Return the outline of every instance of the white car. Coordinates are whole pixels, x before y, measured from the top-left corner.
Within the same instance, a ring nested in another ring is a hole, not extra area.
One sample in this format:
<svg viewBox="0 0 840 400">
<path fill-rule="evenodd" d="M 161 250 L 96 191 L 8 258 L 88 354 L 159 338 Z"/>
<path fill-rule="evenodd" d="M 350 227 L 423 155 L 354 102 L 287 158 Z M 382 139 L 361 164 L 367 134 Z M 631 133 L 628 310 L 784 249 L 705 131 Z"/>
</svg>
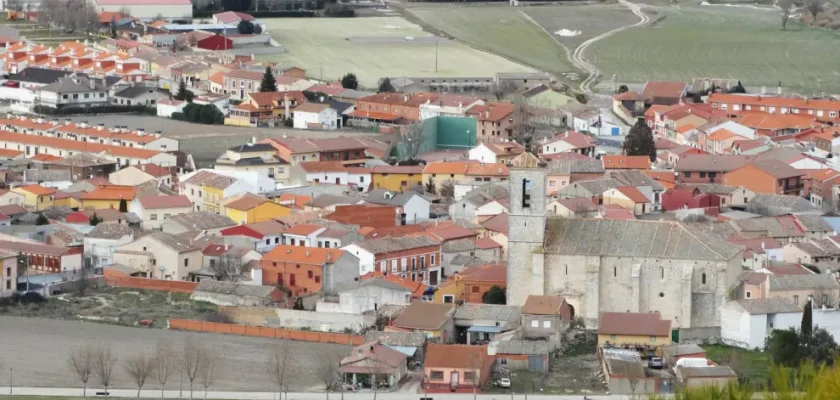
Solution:
<svg viewBox="0 0 840 400">
<path fill-rule="evenodd" d="M 497 383 L 499 387 L 506 388 L 510 388 L 511 386 L 511 382 L 509 378 L 500 378 Z"/>
</svg>

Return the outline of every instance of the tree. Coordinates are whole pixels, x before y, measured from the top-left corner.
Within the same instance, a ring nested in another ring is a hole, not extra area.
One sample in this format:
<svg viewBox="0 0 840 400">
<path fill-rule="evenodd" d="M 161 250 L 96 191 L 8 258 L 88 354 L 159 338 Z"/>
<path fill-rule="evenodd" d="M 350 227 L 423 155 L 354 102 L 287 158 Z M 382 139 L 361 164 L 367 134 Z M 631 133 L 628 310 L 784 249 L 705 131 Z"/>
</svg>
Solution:
<svg viewBox="0 0 840 400">
<path fill-rule="evenodd" d="M 253 34 L 254 32 L 254 25 L 250 21 L 240 20 L 240 21 L 237 26 L 237 30 L 239 34 L 248 35 Z"/>
<path fill-rule="evenodd" d="M 329 400 L 329 393 L 335 386 L 337 382 L 337 373 L 339 362 L 333 357 L 329 355 L 321 356 L 317 373 L 325 387 L 326 399 Z M 376 390 L 375 386 L 373 390 Z"/>
<path fill-rule="evenodd" d="M 738 81 L 736 86 L 732 87 L 729 91 L 731 93 L 737 93 L 742 94 L 746 93 L 746 89 L 743 86 L 740 81 Z"/>
<path fill-rule="evenodd" d="M 780 9 L 781 17 L 782 29 L 786 31 L 786 26 L 791 16 L 796 8 L 796 0 L 779 0 L 777 3 L 777 7 Z"/>
<path fill-rule="evenodd" d="M 624 153 L 629 156 L 636 156 L 645 155 L 649 157 L 652 163 L 656 158 L 656 150 L 651 129 L 645 123 L 643 119 L 639 119 L 635 125 L 631 129 L 627 136 L 623 145 Z"/>
<path fill-rule="evenodd" d="M 155 358 L 144 353 L 140 353 L 124 361 L 124 366 L 125 372 L 129 375 L 138 387 L 137 397 L 139 398 L 141 393 L 142 388 L 148 378 L 152 376 L 156 367 Z"/>
<path fill-rule="evenodd" d="M 399 134 L 399 144 L 403 147 L 404 155 L 403 160 L 415 160 L 418 158 L 423 140 L 422 139 L 422 126 L 420 122 L 416 122 L 409 125 L 406 125 L 401 128 Z"/>
<path fill-rule="evenodd" d="M 816 22 L 817 15 L 824 10 L 823 0 L 809 0 L 805 7 L 812 16 L 812 17 Z"/>
<path fill-rule="evenodd" d="M 825 329 L 816 327 L 811 334 L 806 336 L 802 335 L 800 342 L 804 344 L 802 351 L 804 356 L 818 365 L 833 365 L 837 356 L 837 344 L 831 334 Z"/>
<path fill-rule="evenodd" d="M 427 193 L 432 194 L 436 194 L 437 190 L 437 188 L 434 179 L 430 174 L 427 183 L 426 181 L 425 189 Z"/>
<path fill-rule="evenodd" d="M 205 348 L 201 344 L 197 344 L 188 338 L 184 344 L 184 348 L 182 354 L 182 367 L 187 376 L 189 381 L 190 399 L 193 399 L 194 384 L 197 378 L 199 378 L 199 373 L 203 371 L 207 362 L 207 353 Z"/>
<path fill-rule="evenodd" d="M 86 397 L 86 387 L 94 368 L 94 350 L 86 345 L 71 349 L 68 359 L 68 363 L 83 384 L 83 397 Z"/>
<path fill-rule="evenodd" d="M 191 103 L 194 96 L 193 92 L 192 92 L 186 88 L 185 80 L 180 80 L 179 87 L 177 93 L 175 97 L 176 100 L 186 101 Z"/>
<path fill-rule="evenodd" d="M 176 356 L 175 356 L 174 351 L 168 343 L 164 342 L 159 342 L 157 345 L 154 356 L 155 372 L 155 377 L 160 385 L 161 387 L 161 398 L 164 398 L 164 387 L 174 369 L 177 368 Z"/>
<path fill-rule="evenodd" d="M 116 39 L 118 35 L 117 33 L 116 24 L 116 20 L 115 16 L 112 15 L 112 17 L 110 23 L 110 34 L 111 38 Z"/>
<path fill-rule="evenodd" d="M 276 81 L 274 77 L 270 66 L 267 66 L 264 73 L 260 87 L 259 92 L 276 92 L 277 88 Z"/>
<path fill-rule="evenodd" d="M 799 335 L 793 327 L 787 330 L 775 329 L 765 340 L 765 351 L 768 352 L 774 364 L 786 366 L 795 366 L 799 364 L 801 358 L 800 351 Z"/>
<path fill-rule="evenodd" d="M 586 104 L 588 103 L 588 99 L 586 95 L 582 93 L 577 93 L 576 95 L 575 93 L 575 98 L 578 102 L 582 104 Z"/>
<path fill-rule="evenodd" d="M 50 224 L 49 220 L 43 213 L 39 213 L 39 214 L 36 220 L 36 225 L 40 226 L 43 225 L 48 225 Z"/>
<path fill-rule="evenodd" d="M 440 191 L 440 196 L 445 199 L 449 204 L 454 198 L 454 183 L 450 180 L 441 184 Z"/>
<path fill-rule="evenodd" d="M 223 255 L 217 260 L 212 260 L 210 266 L 214 273 L 215 273 L 219 280 L 231 282 L 240 282 L 242 279 L 244 265 L 240 259 L 229 255 Z"/>
<path fill-rule="evenodd" d="M 535 119 L 534 108 L 523 95 L 516 95 L 513 100 L 513 111 L 512 115 L 513 123 L 512 133 L 516 142 L 524 146 L 527 151 L 531 151 L 531 145 L 534 141 L 538 128 Z"/>
<path fill-rule="evenodd" d="M 292 353 L 288 342 L 282 342 L 273 347 L 272 351 L 267 360 L 267 371 L 271 377 L 273 382 L 278 385 L 278 389 L 281 394 L 281 400 L 282 400 L 282 392 L 286 392 L 286 399 L 288 400 L 288 389 L 289 383 L 295 379 L 299 371 L 299 365 L 296 359 Z"/>
<path fill-rule="evenodd" d="M 351 73 L 347 73 L 342 77 L 341 82 L 342 87 L 346 89 L 351 89 L 355 90 L 358 89 L 358 80 L 355 74 Z"/>
<path fill-rule="evenodd" d="M 204 400 L 207 400 L 207 393 L 209 388 L 215 380 L 216 371 L 218 358 L 217 354 L 209 349 L 206 349 L 206 355 L 204 364 L 199 372 L 200 382 L 204 388 Z"/>
<path fill-rule="evenodd" d="M 103 222 L 102 218 L 101 218 L 94 212 L 89 219 L 89 225 L 92 226 L 96 226 L 100 223 Z"/>
<path fill-rule="evenodd" d="M 800 330 L 801 335 L 805 337 L 809 337 L 813 333 L 812 306 L 812 302 L 810 298 L 804 307 Z"/>
<path fill-rule="evenodd" d="M 30 292 L 30 285 L 29 266 L 30 262 L 29 257 L 25 255 L 21 252 L 19 252 L 17 258 L 17 275 L 18 277 L 22 276 L 26 276 L 26 292 Z"/>
<path fill-rule="evenodd" d="M 386 77 L 380 82 L 379 89 L 380 94 L 381 93 L 386 92 L 396 92 L 395 88 L 392 84 L 390 78 Z"/>
<path fill-rule="evenodd" d="M 502 305 L 506 304 L 506 295 L 505 290 L 498 286 L 494 285 L 486 292 L 482 296 L 482 303 L 487 304 L 495 304 Z"/>
<path fill-rule="evenodd" d="M 626 85 L 623 84 L 619 86 L 618 93 L 625 93 L 629 91 L 629 87 Z"/>
<path fill-rule="evenodd" d="M 500 101 L 510 94 L 515 92 L 515 86 L 512 81 L 504 80 L 499 82 L 495 82 L 491 84 L 489 90 L 495 97 L 497 101 Z"/>
<path fill-rule="evenodd" d="M 93 370 L 101 384 L 107 393 L 110 385 L 114 369 L 118 360 L 109 347 L 98 347 L 94 353 L 93 364 Z"/>
</svg>

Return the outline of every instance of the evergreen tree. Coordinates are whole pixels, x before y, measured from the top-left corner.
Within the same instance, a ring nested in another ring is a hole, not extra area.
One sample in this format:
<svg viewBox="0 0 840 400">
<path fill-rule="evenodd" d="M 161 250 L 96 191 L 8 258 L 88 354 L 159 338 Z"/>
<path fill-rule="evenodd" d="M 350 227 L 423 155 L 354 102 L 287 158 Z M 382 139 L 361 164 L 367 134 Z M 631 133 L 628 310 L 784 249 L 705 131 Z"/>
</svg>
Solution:
<svg viewBox="0 0 840 400">
<path fill-rule="evenodd" d="M 620 85 L 618 91 L 618 93 L 625 93 L 629 91 L 629 87 L 626 85 Z"/>
<path fill-rule="evenodd" d="M 656 150 L 651 129 L 645 124 L 644 119 L 639 119 L 635 125 L 631 129 L 625 140 L 623 147 L 624 153 L 629 156 L 634 156 L 645 155 L 649 157 L 652 163 L 656 158 Z"/>
<path fill-rule="evenodd" d="M 746 89 L 743 86 L 739 80 L 737 84 L 735 87 L 734 87 L 730 89 L 730 93 L 738 93 L 742 94 L 746 93 Z"/>
<path fill-rule="evenodd" d="M 487 304 L 495 304 L 502 305 L 506 304 L 506 295 L 505 290 L 498 286 L 495 285 L 482 295 L 482 303 Z"/>
<path fill-rule="evenodd" d="M 247 35 L 256 33 L 255 32 L 255 25 L 252 23 L 248 21 L 242 20 L 241 19 L 237 26 L 237 30 L 239 34 Z"/>
<path fill-rule="evenodd" d="M 42 213 L 40 213 L 36 221 L 36 225 L 40 226 L 42 225 L 46 225 L 50 224 L 50 223 L 47 217 Z"/>
<path fill-rule="evenodd" d="M 810 337 L 813 331 L 812 308 L 812 303 L 811 299 L 809 299 L 803 311 L 803 313 L 800 330 L 802 337 Z"/>
<path fill-rule="evenodd" d="M 264 73 L 260 87 L 259 92 L 276 92 L 277 88 L 276 81 L 274 77 L 270 66 L 267 66 Z"/>
<path fill-rule="evenodd" d="M 102 220 L 95 212 L 89 219 L 89 223 L 91 226 L 95 226 L 102 222 Z"/>
<path fill-rule="evenodd" d="M 110 25 L 110 37 L 116 39 L 118 35 L 117 36 L 116 21 L 115 16 L 112 16 L 111 22 Z"/>
<path fill-rule="evenodd" d="M 436 194 L 437 189 L 436 186 L 435 182 L 432 176 L 430 174 L 428 180 L 426 183 L 425 187 L 425 191 L 430 194 Z"/>
<path fill-rule="evenodd" d="M 380 84 L 379 88 L 379 92 L 395 92 L 396 90 L 394 86 L 391 83 L 390 79 L 388 77 L 384 78 Z"/>
<path fill-rule="evenodd" d="M 352 73 L 348 73 L 342 77 L 341 82 L 342 87 L 346 89 L 352 89 L 354 90 L 358 88 L 358 81 L 356 75 Z"/>
<path fill-rule="evenodd" d="M 194 96 L 194 94 L 186 88 L 185 81 L 181 80 L 179 84 L 178 92 L 175 97 L 176 100 L 180 100 L 185 101 L 191 103 Z"/>
</svg>

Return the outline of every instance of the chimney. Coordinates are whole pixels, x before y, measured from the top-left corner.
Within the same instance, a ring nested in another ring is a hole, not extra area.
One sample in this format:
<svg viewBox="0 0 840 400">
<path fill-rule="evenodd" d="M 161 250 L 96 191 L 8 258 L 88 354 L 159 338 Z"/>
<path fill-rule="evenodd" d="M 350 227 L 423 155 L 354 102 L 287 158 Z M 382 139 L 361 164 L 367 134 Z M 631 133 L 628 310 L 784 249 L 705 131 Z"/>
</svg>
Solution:
<svg viewBox="0 0 840 400">
<path fill-rule="evenodd" d="M 88 127 L 87 122 L 88 121 L 83 121 L 78 124 L 78 127 L 84 129 Z"/>
<path fill-rule="evenodd" d="M 71 123 L 71 122 L 70 118 L 66 118 L 65 121 L 65 125 L 70 125 Z"/>
<path fill-rule="evenodd" d="M 145 130 L 144 128 L 138 128 L 137 130 L 137 134 L 140 136 L 144 136 L 146 135 Z"/>
<path fill-rule="evenodd" d="M 89 78 L 89 88 L 92 90 L 96 89 L 95 88 L 95 80 L 93 78 Z"/>
<path fill-rule="evenodd" d="M 289 118 L 290 116 L 290 108 L 289 103 L 288 94 L 284 94 L 284 112 L 285 118 Z"/>
<path fill-rule="evenodd" d="M 98 123 L 97 130 L 102 131 L 104 128 L 104 123 Z"/>
</svg>

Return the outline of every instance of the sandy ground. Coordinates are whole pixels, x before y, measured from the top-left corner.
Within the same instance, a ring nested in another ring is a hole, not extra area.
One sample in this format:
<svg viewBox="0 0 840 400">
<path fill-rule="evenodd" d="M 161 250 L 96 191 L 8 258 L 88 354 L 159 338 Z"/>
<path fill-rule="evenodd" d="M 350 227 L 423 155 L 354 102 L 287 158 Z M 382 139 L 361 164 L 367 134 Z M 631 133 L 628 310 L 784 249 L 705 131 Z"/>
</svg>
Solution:
<svg viewBox="0 0 840 400">
<path fill-rule="evenodd" d="M 127 327 L 84 322 L 0 316 L 0 386 L 7 386 L 9 382 L 9 368 L 13 368 L 14 386 L 67 387 L 80 386 L 77 378 L 66 363 L 71 347 L 85 344 L 110 347 L 121 360 L 115 370 L 113 387 L 126 389 L 135 387 L 123 368 L 122 361 L 141 351 L 153 351 L 160 341 L 180 349 L 188 338 L 216 350 L 219 357 L 217 379 L 210 390 L 276 390 L 267 372 L 267 361 L 272 348 L 277 343 L 290 343 L 294 358 L 300 365 L 300 372 L 290 386 L 291 391 L 317 390 L 324 386 L 318 382 L 317 374 L 323 359 L 347 356 L 348 346 L 245 337 L 240 336 Z M 180 382 L 179 373 L 174 373 L 165 388 L 178 391 Z M 143 388 L 159 388 L 159 383 L 153 381 Z M 188 389 L 188 380 L 184 376 L 184 387 Z"/>
</svg>

